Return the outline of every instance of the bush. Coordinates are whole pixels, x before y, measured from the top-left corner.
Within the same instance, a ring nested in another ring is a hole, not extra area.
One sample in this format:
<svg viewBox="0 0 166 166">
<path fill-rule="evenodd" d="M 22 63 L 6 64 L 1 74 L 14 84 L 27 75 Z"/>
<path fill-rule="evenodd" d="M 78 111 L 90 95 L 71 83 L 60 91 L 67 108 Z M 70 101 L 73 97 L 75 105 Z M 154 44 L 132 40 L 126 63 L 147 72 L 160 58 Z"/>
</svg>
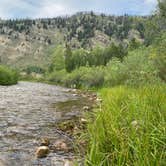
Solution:
<svg viewBox="0 0 166 166">
<path fill-rule="evenodd" d="M 110 86 L 121 85 L 139 86 L 141 85 L 148 84 L 152 84 L 160 82 L 160 80 L 158 76 L 157 75 L 158 72 L 156 67 L 154 65 L 152 60 L 150 60 L 149 55 L 149 50 L 145 48 L 140 48 L 142 49 L 135 50 L 131 52 L 130 52 L 128 56 L 123 59 L 125 60 L 121 63 L 119 60 L 115 59 L 111 61 L 110 62 L 107 66 L 106 71 L 106 84 Z"/>
<path fill-rule="evenodd" d="M 156 40 L 156 44 L 154 45 L 155 51 L 154 49 L 154 54 L 151 55 L 153 55 L 152 57 L 154 61 L 154 64 L 158 70 L 158 74 L 161 79 L 166 82 L 166 39 L 165 41 L 166 37 L 166 33 L 164 33 L 161 38 L 160 38 Z"/>
<path fill-rule="evenodd" d="M 8 68 L 4 66 L 1 66 L 0 64 L 0 85 L 9 85 L 16 84 L 18 80 L 18 76 L 17 72 Z"/>
<path fill-rule="evenodd" d="M 22 71 L 26 72 L 27 74 L 36 73 L 41 74 L 45 73 L 45 70 L 43 68 L 36 66 L 28 66 L 27 68 Z"/>
<path fill-rule="evenodd" d="M 64 70 L 59 71 L 55 71 L 47 76 L 47 80 L 52 82 L 56 84 L 60 84 L 66 86 L 66 87 L 77 88 L 88 88 L 101 87 L 104 83 L 104 75 L 103 68 L 99 67 L 80 67 L 80 68 L 75 70 L 70 73 L 68 73 Z"/>
<path fill-rule="evenodd" d="M 47 80 L 56 84 L 63 84 L 63 80 L 66 76 L 67 74 L 65 70 L 60 70 L 62 71 L 55 71 L 50 74 L 47 76 Z"/>
<path fill-rule="evenodd" d="M 71 73 L 68 73 L 64 79 L 63 82 L 64 80 L 64 85 L 68 87 L 81 88 L 83 85 L 83 76 L 88 72 L 89 68 L 87 67 L 80 67 L 80 68 L 75 70 Z"/>
<path fill-rule="evenodd" d="M 102 86 L 104 83 L 104 73 L 102 68 L 100 67 L 92 67 L 94 68 L 89 68 L 89 70 L 84 74 L 82 78 L 83 82 L 83 86 L 87 88 L 96 87 L 97 87 L 97 88 Z"/>
</svg>

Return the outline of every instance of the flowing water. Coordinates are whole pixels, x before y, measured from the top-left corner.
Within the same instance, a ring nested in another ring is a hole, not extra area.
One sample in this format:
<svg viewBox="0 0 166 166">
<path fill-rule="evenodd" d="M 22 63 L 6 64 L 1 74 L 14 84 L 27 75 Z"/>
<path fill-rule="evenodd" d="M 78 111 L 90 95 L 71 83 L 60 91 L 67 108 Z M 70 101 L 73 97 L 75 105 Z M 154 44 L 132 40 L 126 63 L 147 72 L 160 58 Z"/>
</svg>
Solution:
<svg viewBox="0 0 166 166">
<path fill-rule="evenodd" d="M 41 166 L 57 166 L 62 164 L 57 164 L 56 160 L 65 160 L 65 158 L 72 158 L 74 154 L 70 153 L 65 154 L 55 153 L 51 153 L 45 158 L 40 159 L 36 159 L 35 155 L 35 149 L 39 146 L 39 142 L 40 138 L 46 137 L 53 140 L 60 139 L 58 138 L 62 137 L 55 127 L 55 123 L 66 119 L 70 119 L 78 115 L 81 109 L 87 102 L 85 98 L 82 98 L 71 93 L 68 89 L 52 85 L 45 84 L 41 83 L 19 82 L 17 85 L 5 87 L 6 86 L 0 86 L 0 166 L 34 166 L 32 165 Z M 65 106 L 61 108 L 55 106 L 60 103 Z"/>
</svg>

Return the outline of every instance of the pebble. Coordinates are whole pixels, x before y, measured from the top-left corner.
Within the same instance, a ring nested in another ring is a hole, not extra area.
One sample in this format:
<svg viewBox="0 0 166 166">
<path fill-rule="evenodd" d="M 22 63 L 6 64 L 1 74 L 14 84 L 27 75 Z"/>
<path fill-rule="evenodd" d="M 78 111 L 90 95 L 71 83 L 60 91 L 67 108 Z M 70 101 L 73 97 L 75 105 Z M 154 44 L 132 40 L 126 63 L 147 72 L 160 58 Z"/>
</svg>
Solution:
<svg viewBox="0 0 166 166">
<path fill-rule="evenodd" d="M 85 106 L 84 105 L 83 110 L 88 111 L 91 109 L 87 106 Z"/>
<path fill-rule="evenodd" d="M 42 138 L 41 142 L 41 146 L 49 146 L 50 142 L 48 138 Z"/>
<path fill-rule="evenodd" d="M 46 146 L 42 146 L 38 147 L 38 148 L 36 152 L 36 157 L 39 158 L 47 157 L 47 156 L 49 153 L 49 148 Z"/>
<path fill-rule="evenodd" d="M 60 151 L 68 152 L 69 151 L 69 147 L 68 146 L 65 142 L 64 140 L 58 140 L 54 143 L 53 147 L 55 150 Z"/>
</svg>

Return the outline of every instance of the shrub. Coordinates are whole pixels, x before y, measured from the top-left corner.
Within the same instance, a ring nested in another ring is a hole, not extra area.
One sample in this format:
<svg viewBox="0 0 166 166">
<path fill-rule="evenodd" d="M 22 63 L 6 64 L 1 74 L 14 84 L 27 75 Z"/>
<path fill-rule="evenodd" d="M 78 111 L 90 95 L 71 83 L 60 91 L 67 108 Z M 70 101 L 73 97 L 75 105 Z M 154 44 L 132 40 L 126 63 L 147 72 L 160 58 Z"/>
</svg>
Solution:
<svg viewBox="0 0 166 166">
<path fill-rule="evenodd" d="M 8 68 L 4 66 L 1 66 L 0 64 L 0 85 L 9 85 L 16 84 L 18 80 L 18 76 L 17 72 Z"/>
<path fill-rule="evenodd" d="M 158 74 L 161 79 L 166 82 L 166 39 L 165 41 L 166 37 L 166 33 L 164 33 L 161 38 L 160 38 L 156 40 L 156 44 L 154 46 L 155 50 L 154 51 L 154 56 L 152 57 L 154 61 L 154 64 L 158 70 Z"/>
<path fill-rule="evenodd" d="M 81 87 L 88 88 L 101 87 L 103 85 L 104 81 L 104 75 L 102 69 L 98 67 L 92 67 L 94 68 L 88 67 L 80 67 L 79 69 L 75 70 L 71 73 L 68 73 L 65 77 L 63 81 L 64 81 L 64 85 L 68 87 L 80 88 Z"/>
<path fill-rule="evenodd" d="M 119 60 L 115 59 L 111 61 L 110 62 L 107 66 L 106 71 L 106 84 L 109 85 L 113 86 L 116 85 L 122 85 L 138 86 L 146 84 L 152 84 L 160 82 L 160 80 L 158 76 L 157 75 L 157 69 L 154 65 L 152 60 L 150 60 L 148 51 L 150 50 L 143 48 L 140 49 L 136 50 L 135 50 L 129 53 L 129 54 L 124 60 L 122 63 Z"/>
<path fill-rule="evenodd" d="M 79 88 L 83 86 L 83 79 L 82 79 L 85 74 L 90 69 L 86 67 L 80 67 L 80 68 L 75 70 L 71 73 L 68 73 L 64 79 L 64 85 L 68 87 L 70 87 Z"/>
<path fill-rule="evenodd" d="M 62 71 L 55 71 L 50 74 L 47 76 L 47 80 L 56 84 L 63 84 L 63 80 L 66 75 L 67 74 L 65 70 L 60 70 Z"/>
<path fill-rule="evenodd" d="M 28 66 L 27 68 L 22 71 L 24 71 L 28 74 L 35 73 L 41 74 L 45 73 L 45 70 L 43 68 L 36 66 Z"/>
<path fill-rule="evenodd" d="M 87 70 L 87 71 L 83 76 L 82 78 L 83 82 L 83 86 L 87 88 L 97 87 L 97 88 L 102 86 L 104 83 L 104 73 L 102 68 L 100 67 L 92 67 L 94 68 L 89 68 L 89 70 Z"/>
</svg>

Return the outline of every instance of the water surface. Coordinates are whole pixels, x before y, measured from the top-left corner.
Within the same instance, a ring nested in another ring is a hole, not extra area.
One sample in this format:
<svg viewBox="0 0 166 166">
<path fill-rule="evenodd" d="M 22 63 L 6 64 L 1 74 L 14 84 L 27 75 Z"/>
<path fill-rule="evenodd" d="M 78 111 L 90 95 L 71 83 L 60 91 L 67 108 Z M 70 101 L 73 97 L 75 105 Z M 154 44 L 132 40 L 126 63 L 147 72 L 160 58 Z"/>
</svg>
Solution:
<svg viewBox="0 0 166 166">
<path fill-rule="evenodd" d="M 54 124 L 57 122 L 67 119 L 71 119 L 73 117 L 78 115 L 82 107 L 86 104 L 86 100 L 73 94 L 68 92 L 68 89 L 52 85 L 45 84 L 41 83 L 19 82 L 17 85 L 5 87 L 6 86 L 0 86 L 0 166 L 16 166 L 29 166 L 33 165 L 52 166 L 57 165 L 55 161 L 58 159 L 62 160 L 66 158 L 72 158 L 73 154 L 72 153 L 62 154 L 54 153 L 50 153 L 47 158 L 40 159 L 36 159 L 34 155 L 36 149 L 39 145 L 39 141 L 42 137 L 46 137 L 53 141 L 62 137 L 57 130 Z M 56 107 L 56 104 L 62 106 L 60 107 Z"/>
</svg>

